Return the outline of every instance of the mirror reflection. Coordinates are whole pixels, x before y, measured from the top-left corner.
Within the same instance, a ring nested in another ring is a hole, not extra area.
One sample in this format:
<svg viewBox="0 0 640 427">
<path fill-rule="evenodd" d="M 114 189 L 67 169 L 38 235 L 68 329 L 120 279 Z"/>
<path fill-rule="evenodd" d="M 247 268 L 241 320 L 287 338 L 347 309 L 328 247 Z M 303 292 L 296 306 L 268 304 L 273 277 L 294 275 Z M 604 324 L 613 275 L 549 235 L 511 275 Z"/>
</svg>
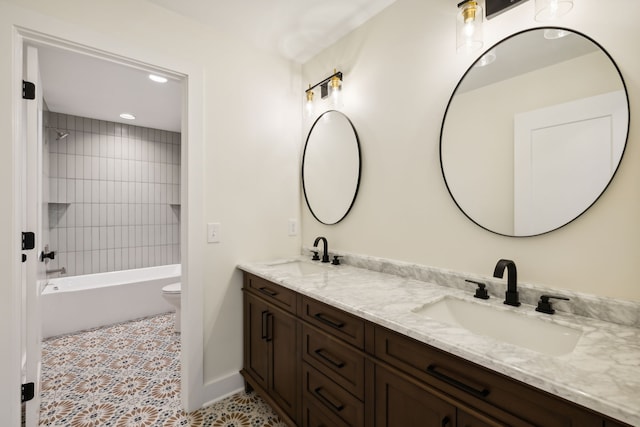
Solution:
<svg viewBox="0 0 640 427">
<path fill-rule="evenodd" d="M 461 79 L 450 100 L 443 121 L 440 144 L 441 166 L 446 185 L 457 205 L 473 222 L 490 231 L 507 236 L 533 236 L 554 230 L 570 222 L 589 208 L 608 186 L 621 160 L 627 140 L 629 113 L 626 89 L 619 70 L 607 52 L 586 36 L 566 29 L 540 28 L 521 32 L 500 42 L 474 63 Z"/>
<path fill-rule="evenodd" d="M 309 132 L 305 146 L 302 163 L 302 180 L 305 198 L 310 211 L 319 222 L 326 224 L 335 224 L 342 220 L 349 212 L 356 198 L 360 177 L 360 150 L 358 137 L 355 128 L 347 116 L 338 111 L 331 110 L 322 114 L 315 122 Z"/>
</svg>

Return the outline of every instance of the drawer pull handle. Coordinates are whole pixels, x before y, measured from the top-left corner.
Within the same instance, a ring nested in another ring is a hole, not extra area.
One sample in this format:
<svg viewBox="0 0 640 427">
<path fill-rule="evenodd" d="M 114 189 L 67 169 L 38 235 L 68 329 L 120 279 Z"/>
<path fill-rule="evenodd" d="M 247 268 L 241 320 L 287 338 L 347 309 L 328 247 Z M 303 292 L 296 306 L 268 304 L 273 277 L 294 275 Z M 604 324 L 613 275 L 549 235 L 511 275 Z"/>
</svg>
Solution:
<svg viewBox="0 0 640 427">
<path fill-rule="evenodd" d="M 341 411 L 344 409 L 344 405 L 340 403 L 335 403 L 323 393 L 323 387 L 319 387 L 314 390 L 314 391 L 317 396 L 330 405 L 337 411 Z"/>
<path fill-rule="evenodd" d="M 273 341 L 273 314 L 271 313 L 267 313 L 266 317 L 267 329 L 266 341 L 268 342 Z"/>
<path fill-rule="evenodd" d="M 323 349 L 318 349 L 314 351 L 318 356 L 333 365 L 338 368 L 343 368 L 345 365 L 345 363 L 340 361 L 336 361 L 330 354 Z"/>
<path fill-rule="evenodd" d="M 258 289 L 260 290 L 259 291 L 271 297 L 274 297 L 278 295 L 278 292 L 272 290 L 266 287 L 262 287 Z"/>
<path fill-rule="evenodd" d="M 339 321 L 335 321 L 331 319 L 322 313 L 317 313 L 313 316 L 323 323 L 334 328 L 339 329 L 343 328 L 345 325 L 344 323 Z"/>
<path fill-rule="evenodd" d="M 261 314 L 262 318 L 261 329 L 261 339 L 267 339 L 268 333 L 268 327 L 267 322 L 268 310 L 264 310 Z"/>
<path fill-rule="evenodd" d="M 429 365 L 426 370 L 430 375 L 466 392 L 476 396 L 480 398 L 486 398 L 490 393 L 489 389 L 484 388 L 480 390 L 466 384 L 456 379 L 449 376 L 438 371 L 436 365 Z"/>
</svg>

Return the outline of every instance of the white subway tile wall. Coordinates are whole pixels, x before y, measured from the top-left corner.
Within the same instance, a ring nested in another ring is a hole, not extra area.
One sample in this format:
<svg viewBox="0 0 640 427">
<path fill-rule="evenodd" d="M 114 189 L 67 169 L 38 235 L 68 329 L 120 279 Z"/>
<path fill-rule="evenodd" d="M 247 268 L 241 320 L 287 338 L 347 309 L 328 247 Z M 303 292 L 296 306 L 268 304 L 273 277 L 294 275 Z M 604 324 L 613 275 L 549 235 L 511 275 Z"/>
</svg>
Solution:
<svg viewBox="0 0 640 427">
<path fill-rule="evenodd" d="M 48 263 L 47 269 L 65 268 L 69 276 L 180 263 L 180 133 L 96 120 L 51 112 L 47 112 L 46 119 L 48 136 L 49 180 L 48 199 L 49 247 L 56 252 L 56 258 Z M 56 131 L 68 132 L 69 136 L 60 140 L 56 139 Z"/>
</svg>

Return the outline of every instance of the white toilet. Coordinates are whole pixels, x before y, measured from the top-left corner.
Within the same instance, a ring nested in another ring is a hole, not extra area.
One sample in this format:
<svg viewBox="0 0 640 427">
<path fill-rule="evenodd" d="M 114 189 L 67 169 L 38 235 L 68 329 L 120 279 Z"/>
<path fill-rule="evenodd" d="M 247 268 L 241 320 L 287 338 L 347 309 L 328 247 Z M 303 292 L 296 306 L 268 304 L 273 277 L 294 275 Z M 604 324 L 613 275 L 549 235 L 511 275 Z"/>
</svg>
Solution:
<svg viewBox="0 0 640 427">
<path fill-rule="evenodd" d="M 162 295 L 165 300 L 173 306 L 175 307 L 175 323 L 174 328 L 175 332 L 179 333 L 181 329 L 181 323 L 180 319 L 181 315 L 181 284 L 182 283 L 178 282 L 167 285 L 162 288 Z"/>
</svg>

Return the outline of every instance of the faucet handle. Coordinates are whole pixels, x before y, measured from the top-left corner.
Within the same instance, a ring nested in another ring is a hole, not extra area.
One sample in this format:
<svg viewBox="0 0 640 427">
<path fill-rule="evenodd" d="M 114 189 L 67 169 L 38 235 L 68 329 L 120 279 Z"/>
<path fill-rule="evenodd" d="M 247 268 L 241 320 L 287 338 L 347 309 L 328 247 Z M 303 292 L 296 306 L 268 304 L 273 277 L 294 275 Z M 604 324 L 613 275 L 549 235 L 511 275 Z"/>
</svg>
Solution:
<svg viewBox="0 0 640 427">
<path fill-rule="evenodd" d="M 484 283 L 472 280 L 464 280 L 467 282 L 472 283 L 477 285 L 477 288 L 474 296 L 475 298 L 484 299 L 489 299 L 489 297 L 488 293 L 486 289 L 486 284 Z"/>
<path fill-rule="evenodd" d="M 343 257 L 339 255 L 334 255 L 332 262 L 332 265 L 340 265 L 340 261 L 339 258 Z"/>
<path fill-rule="evenodd" d="M 313 251 L 312 250 L 313 254 L 312 260 L 314 261 L 316 261 L 320 260 L 319 253 L 319 251 Z"/>
<path fill-rule="evenodd" d="M 549 299 L 569 300 L 569 298 L 559 296 L 549 295 L 541 295 L 537 306 L 535 310 L 543 313 L 550 314 L 554 314 L 555 312 Z"/>
</svg>

